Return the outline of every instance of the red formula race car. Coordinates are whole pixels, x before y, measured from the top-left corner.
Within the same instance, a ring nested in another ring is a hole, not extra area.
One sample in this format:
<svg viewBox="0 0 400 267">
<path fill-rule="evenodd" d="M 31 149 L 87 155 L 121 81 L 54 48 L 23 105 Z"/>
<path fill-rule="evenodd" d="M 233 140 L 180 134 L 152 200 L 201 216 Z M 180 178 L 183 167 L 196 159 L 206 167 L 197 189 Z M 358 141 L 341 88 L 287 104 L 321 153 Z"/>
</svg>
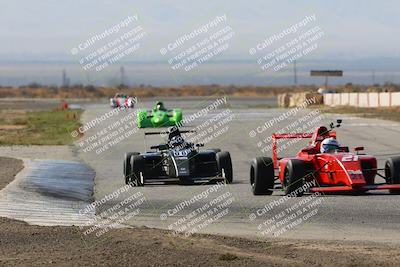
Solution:
<svg viewBox="0 0 400 267">
<path fill-rule="evenodd" d="M 134 106 L 137 101 L 138 100 L 125 94 L 119 93 L 118 93 L 112 98 L 110 98 L 110 104 L 111 108 L 123 108 L 121 107 L 130 108 L 134 108 Z"/>
<path fill-rule="evenodd" d="M 272 143 L 273 157 L 257 157 L 252 162 L 250 172 L 250 181 L 254 195 L 271 195 L 275 186 L 275 181 L 279 180 L 285 195 L 300 196 L 305 192 L 316 192 L 337 193 L 342 192 L 361 193 L 371 190 L 388 190 L 392 194 L 400 194 L 400 157 L 389 158 L 386 162 L 384 168 L 377 168 L 377 162 L 376 157 L 360 153 L 364 147 L 356 147 L 354 153 L 350 153 L 348 147 L 343 147 L 339 146 L 333 151 L 326 153 L 321 153 L 321 144 L 326 140 L 330 139 L 336 142 L 336 133 L 333 129 L 340 126 L 342 120 L 337 120 L 337 124 L 331 123 L 329 129 L 324 126 L 318 127 L 314 133 L 299 133 L 277 134 L 272 134 Z M 277 139 L 292 139 L 294 138 L 311 138 L 309 145 L 300 150 L 295 157 L 282 158 L 278 158 L 277 151 Z M 384 178 L 386 182 L 377 184 L 375 180 L 376 175 Z"/>
</svg>

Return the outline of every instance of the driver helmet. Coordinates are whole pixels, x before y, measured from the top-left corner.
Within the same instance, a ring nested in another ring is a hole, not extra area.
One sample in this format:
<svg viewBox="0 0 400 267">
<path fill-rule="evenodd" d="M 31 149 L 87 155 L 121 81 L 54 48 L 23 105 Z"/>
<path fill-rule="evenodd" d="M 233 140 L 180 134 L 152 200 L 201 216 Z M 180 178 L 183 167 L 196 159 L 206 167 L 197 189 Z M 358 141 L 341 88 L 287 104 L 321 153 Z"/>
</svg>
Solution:
<svg viewBox="0 0 400 267">
<path fill-rule="evenodd" d="M 160 101 L 159 100 L 156 104 L 156 109 L 159 110 L 164 110 L 165 109 L 163 103 Z"/>
<path fill-rule="evenodd" d="M 339 142 L 334 138 L 330 137 L 332 138 L 327 138 L 322 141 L 321 144 L 320 149 L 321 153 L 331 153 L 337 150 L 340 146 Z"/>
<path fill-rule="evenodd" d="M 184 142 L 183 138 L 179 135 L 180 136 L 175 136 L 171 138 L 170 143 L 172 147 L 176 147 L 182 145 Z"/>
<path fill-rule="evenodd" d="M 178 127 L 177 126 L 173 126 L 169 128 L 168 132 L 169 136 L 168 134 L 168 139 L 170 140 L 175 136 L 181 136 L 181 134 Z"/>
</svg>

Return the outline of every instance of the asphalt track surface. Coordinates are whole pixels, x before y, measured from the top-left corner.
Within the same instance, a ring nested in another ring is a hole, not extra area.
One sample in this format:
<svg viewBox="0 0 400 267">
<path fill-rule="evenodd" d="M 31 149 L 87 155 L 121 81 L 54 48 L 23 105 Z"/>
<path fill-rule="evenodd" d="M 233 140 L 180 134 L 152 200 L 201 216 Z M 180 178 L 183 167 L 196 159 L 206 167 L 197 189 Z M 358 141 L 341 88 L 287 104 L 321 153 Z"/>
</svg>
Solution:
<svg viewBox="0 0 400 267">
<path fill-rule="evenodd" d="M 234 183 L 220 188 L 215 192 L 209 194 L 207 198 L 198 198 L 172 216 L 173 210 L 179 203 L 190 200 L 208 190 L 214 185 L 207 184 L 188 186 L 177 184 L 156 184 L 132 188 L 98 206 L 97 213 L 108 210 L 138 191 L 145 196 L 145 202 L 140 205 L 140 213 L 123 223 L 130 225 L 140 225 L 166 229 L 181 226 L 189 221 L 182 222 L 193 211 L 201 215 L 207 203 L 219 197 L 226 206 L 221 207 L 218 211 L 227 210 L 223 215 L 214 217 L 215 222 L 194 228 L 187 227 L 201 233 L 212 233 L 261 239 L 275 236 L 281 238 L 331 240 L 353 240 L 400 243 L 400 195 L 389 195 L 387 191 L 376 191 L 361 195 L 325 195 L 314 198 L 310 195 L 282 201 L 283 191 L 277 190 L 271 196 L 252 196 L 249 183 L 249 168 L 251 159 L 263 154 L 257 144 L 262 139 L 310 114 L 311 110 L 303 109 L 279 123 L 274 125 L 255 137 L 249 137 L 249 131 L 289 111 L 289 109 L 270 109 L 252 108 L 269 103 L 264 99 L 228 100 L 228 104 L 221 109 L 211 111 L 205 115 L 185 125 L 188 128 L 193 128 L 216 116 L 228 108 L 230 113 L 234 115 L 227 131 L 207 143 L 205 148 L 219 148 L 230 152 L 232 158 L 234 175 Z M 373 119 L 365 119 L 344 115 L 337 116 L 330 114 L 323 117 L 321 121 L 307 125 L 312 119 L 300 122 L 301 127 L 313 129 L 314 126 L 325 125 L 339 117 L 343 119 L 342 127 L 338 129 L 338 139 L 342 145 L 354 146 L 364 146 L 368 154 L 377 155 L 380 167 L 388 156 L 400 155 L 400 123 Z M 98 154 L 93 150 L 84 152 L 77 142 L 79 156 L 96 171 L 94 200 L 99 200 L 124 186 L 122 175 L 122 165 L 124 152 L 144 152 L 144 132 L 156 129 L 141 129 L 122 140 L 105 151 Z M 181 107 L 185 117 L 196 112 L 213 102 L 216 98 L 205 99 L 177 100 L 164 101 L 167 107 Z M 283 211 L 287 216 L 293 214 L 287 209 L 298 210 L 303 208 L 306 197 L 314 202 L 314 206 L 305 209 L 301 217 L 308 214 L 298 225 L 293 225 L 284 232 L 276 232 L 285 224 L 278 215 Z M 125 116 L 131 114 L 135 110 L 126 110 L 90 128 L 80 141 L 97 134 Z M 106 103 L 84 105 L 83 123 L 87 123 L 111 110 Z M 282 156 L 294 155 L 308 140 L 303 140 L 289 146 L 281 152 Z M 261 215 L 259 210 L 273 201 L 282 202 L 269 212 Z M 147 151 L 151 145 L 162 143 L 162 136 L 147 137 Z M 154 101 L 142 101 L 136 107 L 150 108 Z M 277 227 L 264 235 L 260 232 L 273 225 Z M 260 215 L 253 220 L 249 218 L 258 211 Z M 272 219 L 279 218 L 272 223 L 266 221 Z M 269 151 L 263 155 L 270 155 Z M 384 181 L 379 178 L 377 182 Z"/>
</svg>

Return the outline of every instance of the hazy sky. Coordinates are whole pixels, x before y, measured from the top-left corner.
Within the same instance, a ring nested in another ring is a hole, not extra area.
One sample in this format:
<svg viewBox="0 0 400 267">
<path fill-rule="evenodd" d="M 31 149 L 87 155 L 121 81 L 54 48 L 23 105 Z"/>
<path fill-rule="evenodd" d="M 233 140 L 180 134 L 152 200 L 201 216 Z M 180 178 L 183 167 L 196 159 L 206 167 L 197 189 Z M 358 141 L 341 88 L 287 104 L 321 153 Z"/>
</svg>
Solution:
<svg viewBox="0 0 400 267">
<path fill-rule="evenodd" d="M 332 1 L 310 1 L 306 0 L 288 1 L 268 1 L 264 0 L 248 1 L 150 1 L 71 0 L 67 1 L 45 0 L 38 1 L 0 0 L 0 60 L 28 58 L 73 60 L 70 53 L 71 48 L 97 33 L 117 23 L 129 15 L 138 15 L 140 23 L 148 34 L 145 40 L 145 48 L 135 55 L 133 59 L 150 61 L 163 59 L 159 51 L 161 47 L 187 32 L 207 22 L 216 16 L 226 14 L 228 23 L 236 33 L 230 48 L 222 57 L 232 59 L 250 59 L 249 48 L 272 34 L 281 30 L 309 15 L 315 14 L 317 18 L 316 23 L 324 30 L 325 35 L 318 50 L 312 56 L 316 58 L 337 58 L 350 59 L 376 57 L 400 57 L 400 17 L 397 13 L 400 9 L 400 1 L 367 1 L 363 0 L 351 1 L 340 0 Z"/>
</svg>

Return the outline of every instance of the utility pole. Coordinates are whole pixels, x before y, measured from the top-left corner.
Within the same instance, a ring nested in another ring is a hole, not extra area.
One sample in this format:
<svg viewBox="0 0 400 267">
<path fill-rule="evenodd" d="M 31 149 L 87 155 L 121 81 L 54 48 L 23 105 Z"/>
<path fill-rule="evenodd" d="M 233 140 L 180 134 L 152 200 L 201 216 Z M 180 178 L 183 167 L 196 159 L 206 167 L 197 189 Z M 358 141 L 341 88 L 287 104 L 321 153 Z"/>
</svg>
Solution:
<svg viewBox="0 0 400 267">
<path fill-rule="evenodd" d="M 62 87 L 68 87 L 69 85 L 69 78 L 67 76 L 65 69 L 63 69 L 62 74 Z"/>
</svg>

